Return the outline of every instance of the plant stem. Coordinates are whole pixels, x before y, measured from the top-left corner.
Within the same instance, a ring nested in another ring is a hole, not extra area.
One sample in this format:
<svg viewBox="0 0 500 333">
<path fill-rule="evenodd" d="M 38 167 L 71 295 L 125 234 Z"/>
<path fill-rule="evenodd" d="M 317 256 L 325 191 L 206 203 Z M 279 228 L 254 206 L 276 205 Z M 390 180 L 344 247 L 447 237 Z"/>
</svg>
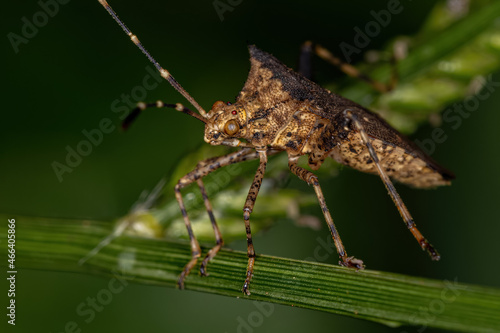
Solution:
<svg viewBox="0 0 500 333">
<path fill-rule="evenodd" d="M 500 290 L 448 281 L 441 281 L 368 270 L 358 271 L 337 266 L 261 255 L 257 257 L 254 277 L 250 286 L 252 294 L 246 297 L 241 291 L 247 260 L 245 253 L 222 249 L 208 267 L 210 277 L 201 277 L 194 271 L 187 277 L 185 285 L 186 289 L 306 308 L 350 316 L 395 326 L 404 325 L 419 325 L 459 331 L 488 332 L 500 332 Z M 20 267 L 111 276 L 119 272 L 127 279 L 137 283 L 176 287 L 177 277 L 190 258 L 190 248 L 187 243 L 127 236 L 120 236 L 81 266 L 77 262 L 82 258 L 105 237 L 111 233 L 112 223 L 102 221 L 12 216 L 3 215 L 4 219 L 16 218 L 16 264 Z M 5 239 L 7 230 L 5 222 L 0 230 L 0 239 Z M 208 248 L 203 248 L 203 254 L 207 253 Z"/>
</svg>

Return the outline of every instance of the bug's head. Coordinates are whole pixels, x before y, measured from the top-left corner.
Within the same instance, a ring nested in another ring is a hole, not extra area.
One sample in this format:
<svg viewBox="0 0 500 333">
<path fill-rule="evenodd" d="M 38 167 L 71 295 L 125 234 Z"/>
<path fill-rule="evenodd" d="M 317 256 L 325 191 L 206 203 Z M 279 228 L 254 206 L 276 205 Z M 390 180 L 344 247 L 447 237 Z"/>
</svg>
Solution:
<svg viewBox="0 0 500 333">
<path fill-rule="evenodd" d="M 232 104 L 228 102 L 217 101 L 213 104 L 212 108 L 209 112 L 205 130 L 204 140 L 211 145 L 219 145 L 224 143 L 224 141 L 229 142 L 232 140 L 237 143 L 237 138 L 244 138 L 246 133 L 246 113 L 243 107 L 237 104 L 239 103 Z"/>
</svg>

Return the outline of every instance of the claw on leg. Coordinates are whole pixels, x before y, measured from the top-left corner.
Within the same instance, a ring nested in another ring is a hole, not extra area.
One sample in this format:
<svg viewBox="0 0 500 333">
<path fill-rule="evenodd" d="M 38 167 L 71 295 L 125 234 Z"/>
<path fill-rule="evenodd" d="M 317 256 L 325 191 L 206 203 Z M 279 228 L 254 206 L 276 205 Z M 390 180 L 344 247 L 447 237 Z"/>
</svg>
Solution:
<svg viewBox="0 0 500 333">
<path fill-rule="evenodd" d="M 357 270 L 363 270 L 365 267 L 362 260 L 356 258 L 352 256 L 351 257 L 341 258 L 343 260 L 339 261 L 339 265 L 350 268 L 353 268 Z"/>
</svg>

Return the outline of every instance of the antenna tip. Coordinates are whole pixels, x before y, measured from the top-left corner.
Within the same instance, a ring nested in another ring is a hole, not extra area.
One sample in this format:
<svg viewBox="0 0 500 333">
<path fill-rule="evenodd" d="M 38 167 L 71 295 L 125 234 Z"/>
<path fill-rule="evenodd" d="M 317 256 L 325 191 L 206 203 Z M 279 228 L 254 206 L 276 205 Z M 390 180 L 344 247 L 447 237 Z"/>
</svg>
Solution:
<svg viewBox="0 0 500 333">
<path fill-rule="evenodd" d="M 106 7 L 109 6 L 106 0 L 98 0 L 100 4 Z"/>
</svg>

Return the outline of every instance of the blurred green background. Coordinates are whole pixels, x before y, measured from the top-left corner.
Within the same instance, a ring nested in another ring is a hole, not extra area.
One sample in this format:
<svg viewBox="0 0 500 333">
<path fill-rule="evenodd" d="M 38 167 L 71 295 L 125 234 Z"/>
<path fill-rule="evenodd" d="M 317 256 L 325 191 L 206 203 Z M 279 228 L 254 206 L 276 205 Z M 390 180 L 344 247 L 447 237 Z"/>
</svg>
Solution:
<svg viewBox="0 0 500 333">
<path fill-rule="evenodd" d="M 59 7 L 58 12 L 15 54 L 7 37 L 8 32 L 21 34 L 23 16 L 30 20 L 42 8 L 34 1 L 7 2 L 2 12 L 4 101 L 0 147 L 0 212 L 39 216 L 109 219 L 124 215 L 143 189 L 152 188 L 187 153 L 203 144 L 203 124 L 177 112 L 153 111 L 142 117 L 128 133 L 115 129 L 76 167 L 59 182 L 51 166 L 54 161 L 64 163 L 67 145 L 74 147 L 84 138 L 82 131 L 96 129 L 103 118 L 109 118 L 117 127 L 120 123 L 119 114 L 112 112 L 112 102 L 142 83 L 148 62 L 119 29 L 97 1 L 72 1 Z M 496 91 L 457 129 L 442 125 L 448 139 L 437 147 L 433 157 L 456 173 L 457 179 L 451 187 L 428 191 L 397 187 L 421 230 L 441 252 L 442 260 L 434 263 L 421 251 L 402 223 L 397 211 L 378 178 L 343 168 L 339 177 L 321 179 L 328 203 L 348 251 L 365 261 L 368 268 L 433 278 L 500 287 L 498 259 L 500 226 L 497 211 L 500 194 L 498 138 L 500 92 Z M 352 43 L 355 26 L 363 27 L 371 19 L 370 11 L 386 9 L 388 1 L 290 1 L 284 2 L 242 1 L 220 20 L 211 1 L 162 2 L 149 0 L 138 3 L 115 1 L 109 2 L 151 52 L 207 110 L 215 100 L 233 100 L 243 85 L 249 68 L 246 43 L 253 43 L 276 56 L 289 66 L 296 67 L 301 43 L 311 38 L 340 55 L 338 45 L 343 41 Z M 109 279 L 90 276 L 46 271 L 20 270 L 17 283 L 17 332 L 63 332 L 68 321 L 76 321 L 83 332 L 156 332 L 165 331 L 246 332 L 239 324 L 258 310 L 254 302 L 166 288 L 129 285 L 88 324 L 75 312 L 77 306 L 106 287 Z M 290 331 L 345 332 L 422 332 L 419 327 L 393 329 L 376 324 L 314 311 L 274 305 L 274 312 L 252 332 Z M 301 259 L 311 256 L 319 237 L 324 238 L 327 228 L 317 231 L 297 227 L 286 221 L 279 221 L 270 231 L 253 236 L 258 253 Z M 435 1 L 408 1 L 400 1 L 404 8 L 368 47 L 377 49 L 394 36 L 416 32 Z M 167 83 L 147 93 L 146 101 L 185 102 Z M 332 68 L 319 64 L 322 79 L 342 75 Z M 411 137 L 421 139 L 430 138 L 432 127 L 426 125 Z M 243 239 L 228 245 L 235 249 L 246 249 Z M 5 240 L 0 240 L 4 254 Z M 2 256 L 2 268 L 7 258 Z"/>
</svg>

